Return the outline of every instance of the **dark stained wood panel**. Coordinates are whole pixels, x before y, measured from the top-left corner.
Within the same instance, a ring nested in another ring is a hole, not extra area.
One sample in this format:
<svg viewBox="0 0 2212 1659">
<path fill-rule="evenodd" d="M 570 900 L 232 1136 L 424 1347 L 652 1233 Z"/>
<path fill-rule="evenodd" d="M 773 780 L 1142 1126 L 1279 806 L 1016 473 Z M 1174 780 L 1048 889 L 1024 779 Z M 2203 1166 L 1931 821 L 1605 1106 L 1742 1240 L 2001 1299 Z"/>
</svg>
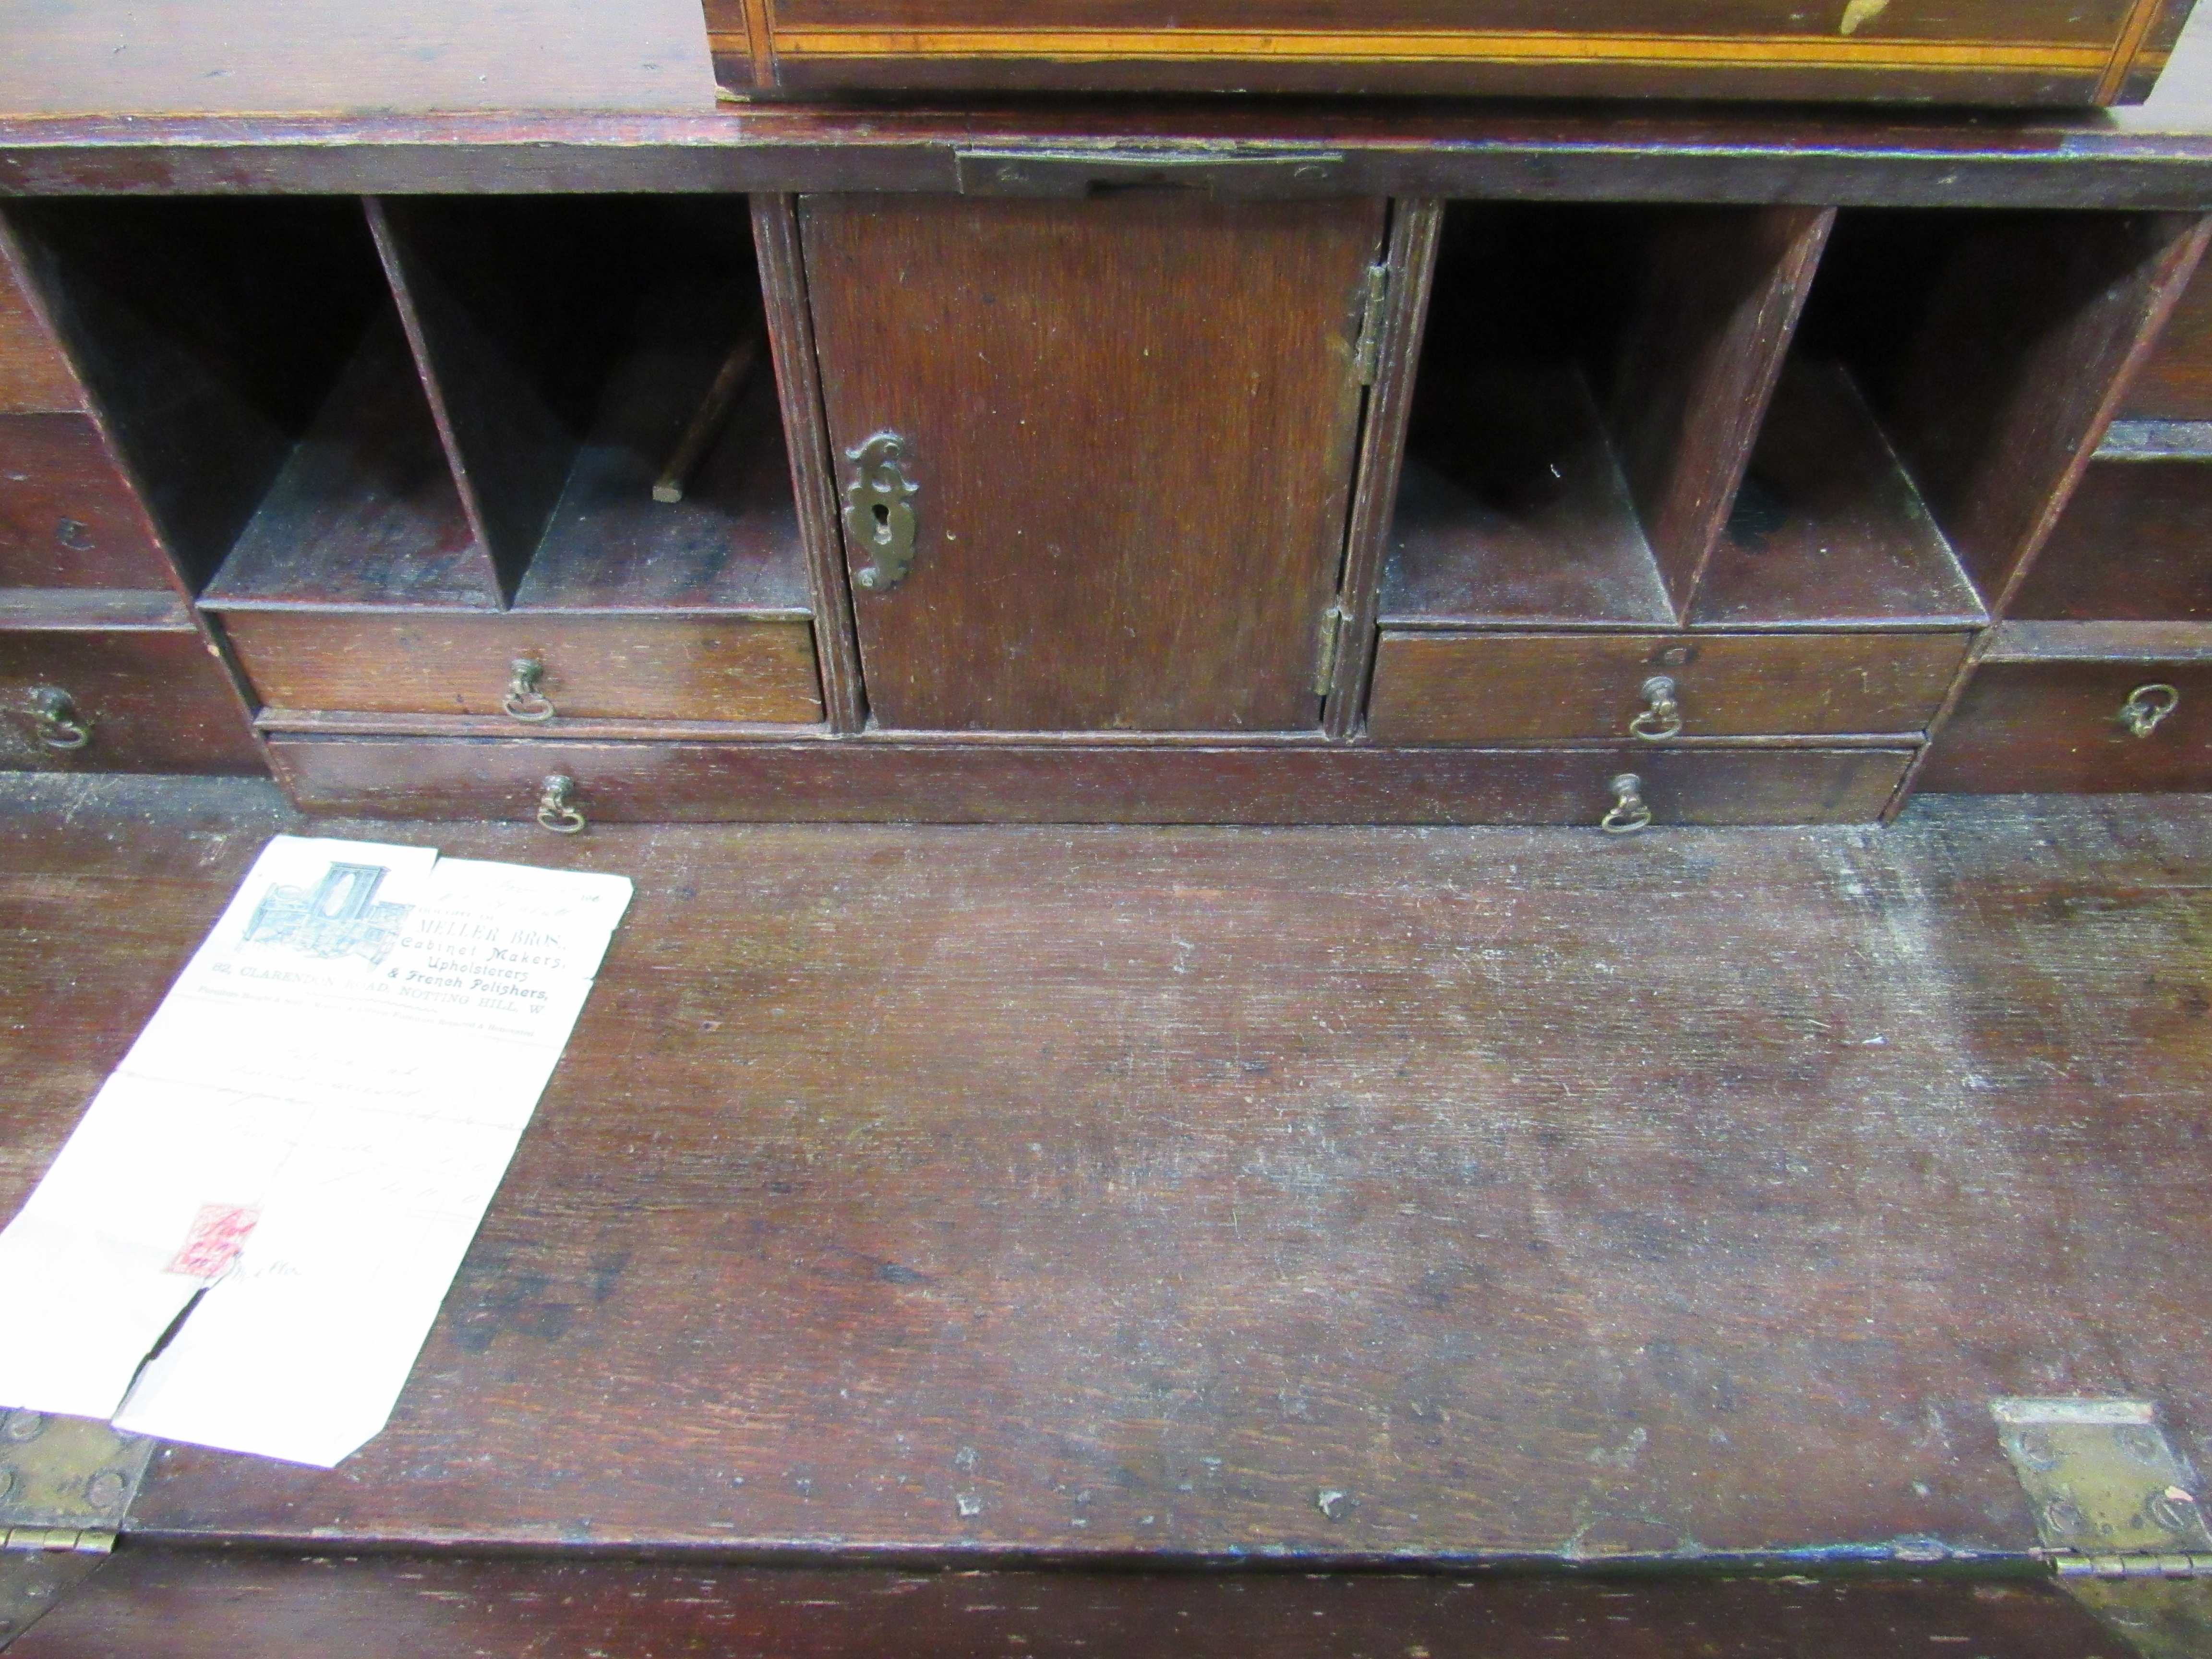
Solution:
<svg viewBox="0 0 2212 1659">
<path fill-rule="evenodd" d="M 1068 202 L 810 196 L 799 209 L 829 428 L 841 486 L 868 437 L 889 430 L 904 439 L 920 529 L 911 574 L 896 588 L 854 593 L 869 707 L 885 728 L 1287 730 L 1318 725 L 1320 626 L 1336 591 L 1362 396 L 1353 358 L 1366 270 L 1382 254 L 1382 202 L 1220 203 L 1187 195 L 1132 194 Z M 856 571 L 872 556 L 848 545 Z"/>
<path fill-rule="evenodd" d="M 150 526 L 92 420 L 82 414 L 0 414 L 0 581 L 9 585 L 172 588 L 175 580 L 167 559 L 154 538 Z"/>
<path fill-rule="evenodd" d="M 227 617 L 224 630 L 261 702 L 282 709 L 500 715 L 518 659 L 541 665 L 540 695 L 559 712 L 544 726 L 514 722 L 515 732 L 556 731 L 562 717 L 812 723 L 822 714 L 811 626 L 805 620 L 717 616 L 569 614 L 519 611 L 479 617 L 388 611 L 331 615 L 288 611 L 240 611 Z"/>
<path fill-rule="evenodd" d="M 2121 419 L 2212 420 L 2212 277 L 2192 277 L 2158 337 L 2155 345 L 2129 385 L 2118 411 Z"/>
<path fill-rule="evenodd" d="M 582 811 L 611 821 L 1180 823 L 1595 823 L 1615 801 L 1609 780 L 1633 770 L 1658 823 L 1869 823 L 1888 806 L 1911 751 L 1899 745 L 1705 747 L 1598 744 L 1545 750 L 1392 749 L 1306 744 L 1009 742 L 966 744 L 898 738 L 856 742 L 609 742 L 580 735 L 500 742 L 271 732 L 270 753 L 286 788 L 311 808 L 392 817 L 532 817 L 547 775 L 574 777 Z"/>
<path fill-rule="evenodd" d="M 1863 1559 L 1948 1547 L 2019 1553 L 2035 1533 L 1987 1418 L 1993 1394 L 2121 1393 L 2157 1399 L 2185 1431 L 2212 1407 L 2199 1286 L 2206 1265 L 2202 933 L 2212 901 L 2212 829 L 2197 801 L 1920 802 L 1891 830 L 1662 832 L 1618 842 L 1586 830 L 604 828 L 570 842 L 525 826 L 313 823 L 313 829 L 636 878 L 638 900 L 388 1431 L 332 1474 L 179 1448 L 162 1453 L 135 1515 L 144 1537 L 278 1536 L 327 1553 L 375 1538 L 898 1551 L 980 1562 L 994 1552 L 1452 1560 L 1515 1548 L 1569 1558 L 1850 1545 Z M 51 779 L 0 790 L 0 1022 L 15 1103 L 0 1134 L 0 1204 L 17 1202 L 270 830 L 307 827 L 258 788 Z"/>
<path fill-rule="evenodd" d="M 1632 723 L 1650 707 L 1641 689 L 1654 675 L 1674 681 L 1683 734 L 1691 738 L 1774 734 L 1912 732 L 1929 725 L 1966 658 L 1971 636 L 1962 632 L 1723 635 L 1434 633 L 1385 633 L 1379 645 L 1369 714 L 1370 734 L 1383 744 L 1629 738 Z"/>
<path fill-rule="evenodd" d="M 1951 1644 L 1978 1659 L 2126 1659 L 2083 1610 L 2048 1583 L 1871 1579 L 1844 1582 L 1699 1577 L 1680 1581 L 1249 1573 L 915 1572 L 569 1560 L 466 1560 L 401 1555 L 340 1559 L 125 1548 L 81 1592 L 10 1650 L 20 1659 L 384 1659 L 386 1655 L 465 1653 L 476 1659 L 708 1659 L 751 1653 L 786 1659 L 873 1659 L 926 1653 L 933 1659 L 1148 1659 L 1194 1653 L 1229 1659 L 1340 1659 L 1348 1653 L 1426 1654 L 1438 1659 L 1868 1659 L 1875 1654 L 1941 1654 Z"/>
<path fill-rule="evenodd" d="M 0 235 L 0 413 L 58 413 L 80 411 L 83 407 L 83 396 L 71 368 L 9 267 L 6 237 Z"/>
<path fill-rule="evenodd" d="M 1686 611 L 1729 511 L 1835 215 L 1832 209 L 1778 207 L 1761 210 L 1711 208 L 1670 213 L 1655 225 L 1639 258 L 1640 294 L 1611 383 L 1610 416 L 1626 479 L 1676 612 Z"/>
<path fill-rule="evenodd" d="M 264 769 L 244 707 L 224 668 L 199 633 L 186 625 L 170 629 L 79 628 L 0 632 L 0 770 L 256 775 Z M 91 734 L 88 744 L 75 750 L 56 750 L 42 742 L 32 712 L 33 690 L 51 687 L 65 692 Z"/>
<path fill-rule="evenodd" d="M 2098 461 L 2089 465 L 2010 606 L 2010 614 L 2022 618 L 2212 621 L 2212 464 L 2192 461 Z"/>
<path fill-rule="evenodd" d="M 1785 366 L 1741 486 L 1716 543 L 1690 613 L 1692 625 L 1829 628 L 1843 625 L 1979 624 L 1987 618 L 1982 602 L 1884 438 L 1847 372 L 1833 362 L 1794 358 Z"/>
</svg>

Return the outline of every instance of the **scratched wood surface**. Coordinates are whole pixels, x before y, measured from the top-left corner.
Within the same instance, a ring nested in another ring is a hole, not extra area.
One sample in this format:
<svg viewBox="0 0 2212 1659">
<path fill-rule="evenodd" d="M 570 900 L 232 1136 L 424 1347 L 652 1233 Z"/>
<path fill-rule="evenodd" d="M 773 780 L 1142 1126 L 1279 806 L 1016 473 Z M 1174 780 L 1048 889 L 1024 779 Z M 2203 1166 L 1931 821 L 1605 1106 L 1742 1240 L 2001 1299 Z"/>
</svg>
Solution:
<svg viewBox="0 0 2212 1659">
<path fill-rule="evenodd" d="M 795 1659 L 927 1654 L 933 1659 L 1152 1659 L 1186 1653 L 1222 1659 L 1870 1659 L 1875 1655 L 1962 1654 L 1975 1659 L 2130 1659 L 2124 1650 L 2053 1585 L 2028 1583 L 1700 1579 L 1673 1582 L 1291 1574 L 917 1573 L 580 1560 L 461 1560 L 404 1556 L 305 1559 L 132 1548 L 112 1559 L 82 1591 L 9 1650 L 10 1659 L 337 1659 L 466 1654 L 479 1659 L 670 1659 L 761 1654 Z"/>
<path fill-rule="evenodd" d="M 635 877 L 637 903 L 388 1431 L 331 1474 L 179 1447 L 161 1454 L 131 1528 L 155 1540 L 599 1545 L 952 1559 L 1189 1557 L 1387 1562 L 1863 1548 L 1876 1559 L 2025 1550 L 2033 1532 L 1986 1414 L 1992 1395 L 2079 1392 L 2155 1398 L 2183 1447 L 2212 1446 L 2212 1361 L 2204 1341 L 2212 828 L 2201 799 L 1922 801 L 1893 830 L 1667 831 L 1620 843 L 1588 830 L 635 826 L 562 841 L 522 826 L 318 823 L 317 830 Z M 33 779 L 0 790 L 0 1207 L 19 1200 L 269 832 L 298 823 L 264 785 Z"/>
</svg>

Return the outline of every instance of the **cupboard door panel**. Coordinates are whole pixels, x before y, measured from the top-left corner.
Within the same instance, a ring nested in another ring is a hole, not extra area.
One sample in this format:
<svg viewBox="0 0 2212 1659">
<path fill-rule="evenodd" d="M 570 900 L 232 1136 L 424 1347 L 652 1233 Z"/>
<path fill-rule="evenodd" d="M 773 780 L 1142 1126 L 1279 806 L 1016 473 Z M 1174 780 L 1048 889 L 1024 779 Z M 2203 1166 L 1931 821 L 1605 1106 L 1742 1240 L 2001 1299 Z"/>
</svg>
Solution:
<svg viewBox="0 0 2212 1659">
<path fill-rule="evenodd" d="M 1381 201 L 1219 202 L 1194 196 L 1133 193 L 1076 201 L 819 196 L 801 201 L 802 234 L 830 436 L 841 491 L 859 477 L 858 453 L 877 434 L 896 434 L 915 517 L 912 565 L 902 580 L 871 590 L 860 578 L 877 556 L 845 532 L 864 676 L 873 718 L 886 728 L 1296 730 L 1316 724 L 1321 623 L 1334 596 L 1361 405 L 1357 340 L 1367 270 L 1380 257 L 1386 209 Z"/>
<path fill-rule="evenodd" d="M 170 588 L 173 580 L 167 559 L 153 541 L 144 516 L 89 416 L 70 414 L 0 414 L 0 582 L 12 586 Z"/>
</svg>

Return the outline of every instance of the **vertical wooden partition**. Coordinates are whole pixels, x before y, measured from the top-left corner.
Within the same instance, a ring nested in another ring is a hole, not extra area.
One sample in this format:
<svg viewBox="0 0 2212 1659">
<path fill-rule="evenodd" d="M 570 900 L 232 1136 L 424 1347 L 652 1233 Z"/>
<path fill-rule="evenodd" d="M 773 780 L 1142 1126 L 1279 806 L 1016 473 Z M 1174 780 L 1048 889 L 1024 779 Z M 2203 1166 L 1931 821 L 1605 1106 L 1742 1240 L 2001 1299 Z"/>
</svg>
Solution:
<svg viewBox="0 0 2212 1659">
<path fill-rule="evenodd" d="M 884 727 L 1021 730 L 1314 730 L 1322 714 L 1323 635 L 1337 589 L 1363 397 L 1358 349 L 1369 270 L 1382 254 L 1385 204 L 1376 199 L 1285 204 L 1141 192 L 1066 202 L 810 196 L 799 213 L 830 438 L 844 489 L 860 487 L 872 439 L 895 440 L 913 526 L 910 566 L 884 567 L 848 523 L 854 608 L 872 713 Z"/>
</svg>

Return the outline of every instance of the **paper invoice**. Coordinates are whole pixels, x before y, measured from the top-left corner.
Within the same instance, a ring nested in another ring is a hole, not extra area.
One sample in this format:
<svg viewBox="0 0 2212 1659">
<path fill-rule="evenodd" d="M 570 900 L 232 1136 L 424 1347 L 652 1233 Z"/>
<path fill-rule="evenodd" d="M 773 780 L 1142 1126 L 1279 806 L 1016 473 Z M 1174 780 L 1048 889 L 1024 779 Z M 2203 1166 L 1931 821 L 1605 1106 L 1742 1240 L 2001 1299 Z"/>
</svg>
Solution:
<svg viewBox="0 0 2212 1659">
<path fill-rule="evenodd" d="M 275 838 L 0 1241 L 0 1281 L 10 1285 L 10 1338 L 0 1350 L 0 1406 L 112 1419 L 127 1431 L 330 1468 L 382 1429 L 579 1013 L 632 889 L 627 878 L 441 858 L 434 849 L 306 838 Z"/>
</svg>

